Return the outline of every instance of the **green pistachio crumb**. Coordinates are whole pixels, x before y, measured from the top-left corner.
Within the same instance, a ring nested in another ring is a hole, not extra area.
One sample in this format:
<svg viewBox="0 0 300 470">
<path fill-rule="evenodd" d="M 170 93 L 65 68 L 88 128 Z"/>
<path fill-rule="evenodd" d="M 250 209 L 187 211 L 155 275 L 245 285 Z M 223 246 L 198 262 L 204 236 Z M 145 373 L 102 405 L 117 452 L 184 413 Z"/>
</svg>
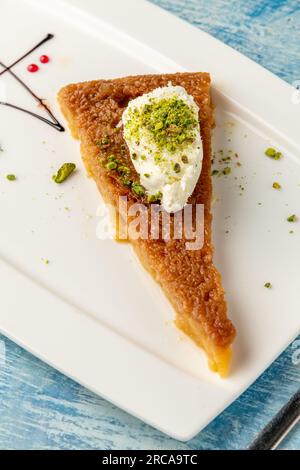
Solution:
<svg viewBox="0 0 300 470">
<path fill-rule="evenodd" d="M 133 183 L 132 184 L 132 189 L 136 195 L 141 196 L 141 197 L 145 195 L 145 190 L 143 186 L 140 184 L 135 182 Z"/>
<path fill-rule="evenodd" d="M 148 195 L 147 199 L 149 203 L 152 203 L 160 201 L 162 197 L 162 194 L 159 190 L 157 193 L 152 195 Z"/>
<path fill-rule="evenodd" d="M 272 286 L 273 285 L 269 282 L 266 282 L 264 285 L 265 288 L 270 289 Z"/>
<path fill-rule="evenodd" d="M 137 154 L 135 153 L 132 154 L 132 159 L 135 160 L 137 159 Z"/>
<path fill-rule="evenodd" d="M 58 170 L 56 175 L 53 175 L 53 180 L 58 184 L 62 183 L 63 182 L 67 179 L 76 168 L 76 165 L 73 163 L 64 163 Z"/>
<path fill-rule="evenodd" d="M 148 173 L 144 173 L 144 177 L 149 178 L 150 178 L 150 174 Z"/>
<path fill-rule="evenodd" d="M 106 167 L 109 171 L 114 170 L 117 168 L 117 163 L 113 161 L 111 161 L 107 163 L 106 166 Z"/>
<path fill-rule="evenodd" d="M 270 147 L 265 150 L 265 155 L 270 157 L 274 157 L 275 153 L 276 155 L 276 150 L 273 148 Z"/>
<path fill-rule="evenodd" d="M 215 169 L 212 171 L 212 176 L 215 176 L 219 174 L 219 170 Z"/>
<path fill-rule="evenodd" d="M 164 123 L 161 121 L 159 122 L 157 122 L 154 127 L 155 131 L 160 130 L 164 127 Z"/>
<path fill-rule="evenodd" d="M 7 180 L 11 181 L 15 181 L 16 180 L 16 176 L 13 174 L 9 174 L 6 176 Z"/>
<path fill-rule="evenodd" d="M 186 164 L 190 161 L 188 161 L 188 157 L 185 155 L 184 154 L 181 158 L 182 162 L 185 164 Z"/>
<path fill-rule="evenodd" d="M 231 168 L 230 167 L 226 167 L 224 168 L 222 173 L 225 175 L 227 175 L 231 173 Z"/>
<path fill-rule="evenodd" d="M 155 195 L 148 195 L 147 199 L 148 203 L 151 203 L 156 202 L 156 198 Z"/>
<path fill-rule="evenodd" d="M 272 186 L 273 188 L 278 190 L 281 189 L 281 185 L 277 182 L 274 182 Z"/>
<path fill-rule="evenodd" d="M 147 160 L 147 157 L 144 155 L 142 155 L 141 158 L 143 161 Z"/>
<path fill-rule="evenodd" d="M 117 169 L 120 174 L 129 175 L 130 175 L 130 169 L 127 167 L 123 165 L 119 165 Z"/>
<path fill-rule="evenodd" d="M 289 233 L 292 234 L 295 232 L 292 230 L 290 230 Z"/>
<path fill-rule="evenodd" d="M 109 136 L 106 136 L 96 143 L 96 145 L 101 146 L 108 145 L 110 142 L 109 138 L 107 137 Z"/>
<path fill-rule="evenodd" d="M 288 222 L 295 222 L 297 221 L 297 217 L 294 213 L 293 215 L 290 215 L 287 219 Z"/>
<path fill-rule="evenodd" d="M 125 177 L 122 178 L 121 181 L 124 186 L 129 187 L 131 186 L 132 182 L 130 179 L 125 176 Z"/>
<path fill-rule="evenodd" d="M 277 151 L 276 149 L 270 147 L 265 150 L 265 155 L 275 160 L 279 160 L 282 156 L 282 153 Z"/>
<path fill-rule="evenodd" d="M 173 153 L 176 149 L 176 148 L 175 144 L 171 143 L 167 143 L 166 146 L 167 150 L 171 153 Z"/>
</svg>

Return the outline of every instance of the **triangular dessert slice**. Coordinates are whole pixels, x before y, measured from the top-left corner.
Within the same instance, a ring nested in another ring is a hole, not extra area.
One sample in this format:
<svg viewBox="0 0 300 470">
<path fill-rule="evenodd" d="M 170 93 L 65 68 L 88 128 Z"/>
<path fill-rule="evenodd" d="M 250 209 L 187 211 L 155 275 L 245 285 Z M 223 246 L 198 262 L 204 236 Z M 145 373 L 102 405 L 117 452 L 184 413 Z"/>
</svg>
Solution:
<svg viewBox="0 0 300 470">
<path fill-rule="evenodd" d="M 159 87 L 165 87 L 170 84 L 183 87 L 194 99 L 199 109 L 199 115 L 203 153 L 202 170 L 195 188 L 188 202 L 194 206 L 198 204 L 204 205 L 204 244 L 200 250 L 186 250 L 186 239 L 147 239 L 139 238 L 130 240 L 142 263 L 160 285 L 175 309 L 176 315 L 176 325 L 206 351 L 211 369 L 223 376 L 227 376 L 231 357 L 231 345 L 235 336 L 235 329 L 228 317 L 220 275 L 213 264 L 213 248 L 211 238 L 211 228 L 212 218 L 210 210 L 212 193 L 211 172 L 211 130 L 213 123 L 212 108 L 210 96 L 210 76 L 206 73 L 178 73 L 176 74 L 133 76 L 118 79 L 94 81 L 68 85 L 60 91 L 58 97 L 61 108 L 69 124 L 73 136 L 80 140 L 82 156 L 87 169 L 94 179 L 105 201 L 111 204 L 118 210 L 120 196 L 127 196 L 128 206 L 140 201 L 147 205 L 149 212 L 151 204 L 142 191 L 133 191 L 134 184 L 138 185 L 139 176 L 135 169 L 123 136 L 123 128 L 120 124 L 123 113 L 130 101 Z"/>
</svg>

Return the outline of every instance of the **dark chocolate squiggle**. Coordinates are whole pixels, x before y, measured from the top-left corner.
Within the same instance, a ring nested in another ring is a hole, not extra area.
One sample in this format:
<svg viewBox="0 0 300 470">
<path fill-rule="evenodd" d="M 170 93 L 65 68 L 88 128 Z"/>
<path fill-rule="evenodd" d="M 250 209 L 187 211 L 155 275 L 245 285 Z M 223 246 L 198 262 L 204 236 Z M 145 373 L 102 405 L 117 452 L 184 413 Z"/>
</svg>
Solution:
<svg viewBox="0 0 300 470">
<path fill-rule="evenodd" d="M 52 112 L 49 107 L 45 104 L 43 99 L 39 98 L 29 86 L 14 73 L 11 69 L 43 44 L 53 38 L 55 36 L 52 34 L 48 34 L 44 39 L 37 44 L 31 49 L 18 59 L 11 64 L 12 65 L 6 66 L 4 63 L 0 61 L 0 65 L 4 68 L 0 73 L 0 76 L 7 72 L 15 78 L 26 90 L 35 100 L 46 112 L 50 119 L 48 119 L 45 117 L 14 104 L 0 101 L 0 105 L 9 107 L 27 114 L 41 121 L 54 128 L 60 132 L 64 132 L 64 128 L 57 119 Z"/>
</svg>

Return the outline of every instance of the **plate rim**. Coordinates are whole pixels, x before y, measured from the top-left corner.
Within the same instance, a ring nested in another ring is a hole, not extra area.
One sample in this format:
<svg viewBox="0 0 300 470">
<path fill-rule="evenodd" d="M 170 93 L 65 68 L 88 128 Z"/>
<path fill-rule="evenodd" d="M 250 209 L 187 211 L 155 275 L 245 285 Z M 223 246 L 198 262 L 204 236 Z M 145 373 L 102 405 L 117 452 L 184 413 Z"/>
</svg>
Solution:
<svg viewBox="0 0 300 470">
<path fill-rule="evenodd" d="M 1 319 L 0 329 L 6 336 L 67 376 L 133 415 L 178 440 L 187 441 L 193 437 L 242 393 L 260 374 L 235 393 L 228 388 L 209 383 L 198 378 L 194 378 L 159 359 L 94 319 L 87 317 L 82 323 L 82 312 L 40 285 L 18 267 L 0 257 L 0 271 L 4 278 L 2 304 L 6 312 L 14 312 L 13 316 L 8 314 Z M 195 38 L 213 50 L 221 48 L 225 56 L 235 64 L 242 63 L 244 71 L 254 75 L 261 87 L 271 84 L 272 94 L 275 92 L 284 112 L 279 121 L 298 123 L 300 114 L 288 99 L 294 88 L 259 65 L 213 37 L 158 7 L 143 0 L 129 0 L 121 4 L 116 0 L 54 0 L 43 2 L 44 7 L 62 12 L 67 11 L 71 8 L 73 12 L 84 12 L 84 21 L 95 23 L 103 22 L 126 35 L 132 34 L 135 39 L 163 56 L 170 67 L 177 66 L 179 71 L 190 68 L 195 52 L 183 58 L 184 46 Z M 226 98 L 237 101 L 240 106 L 257 114 L 255 107 L 261 98 L 260 93 L 252 100 L 237 87 L 233 96 L 227 86 L 216 83 L 217 87 Z M 282 130 L 284 140 L 294 148 L 300 149 L 300 135 L 294 124 Z M 261 119 L 271 128 L 278 128 L 278 117 L 268 109 L 269 100 L 268 95 L 261 113 Z M 31 324 L 39 325 L 39 329 L 53 337 L 63 352 L 62 356 L 55 351 L 51 341 L 46 341 L 25 326 Z M 113 343 L 120 355 L 112 358 L 109 367 L 106 360 L 96 365 L 95 357 L 101 357 Z M 162 26 L 167 27 L 171 38 L 175 33 L 182 38 L 174 58 L 174 48 L 164 36 Z M 136 382 L 126 379 L 123 368 L 118 361 L 119 356 L 128 367 L 127 374 L 132 377 L 138 377 L 140 398 L 138 402 L 133 392 L 137 389 Z M 193 400 L 199 404 L 198 410 L 191 410 L 180 401 L 182 390 Z M 300 332 L 295 332 L 277 351 L 272 359 L 262 367 L 261 374 Z M 41 323 L 39 312 L 41 305 L 53 305 L 53 313 Z M 78 357 L 78 346 L 84 328 L 90 341 Z M 66 352 L 65 329 L 57 329 L 57 325 L 69 325 L 72 317 L 72 331 L 68 331 L 68 351 Z M 130 15 L 125 25 L 121 26 L 129 5 L 139 19 L 138 24 Z M 155 395 L 166 404 L 163 414 L 155 405 Z M 90 364 L 93 358 L 93 371 L 98 370 L 98 375 L 83 369 L 86 362 Z M 157 26 L 154 32 L 146 27 L 149 21 L 155 21 Z M 37 0 L 22 0 L 26 3 L 42 7 Z M 12 288 L 19 296 L 8 295 Z M 75 357 L 82 364 L 74 367 Z M 202 399 L 206 410 L 200 410 Z M 24 322 L 24 311 L 26 311 L 26 324 Z M 116 371 L 112 380 L 112 369 Z M 176 64 L 179 56 L 181 65 Z M 231 70 L 226 80 L 230 79 Z M 17 308 L 21 303 L 23 308 Z"/>
</svg>

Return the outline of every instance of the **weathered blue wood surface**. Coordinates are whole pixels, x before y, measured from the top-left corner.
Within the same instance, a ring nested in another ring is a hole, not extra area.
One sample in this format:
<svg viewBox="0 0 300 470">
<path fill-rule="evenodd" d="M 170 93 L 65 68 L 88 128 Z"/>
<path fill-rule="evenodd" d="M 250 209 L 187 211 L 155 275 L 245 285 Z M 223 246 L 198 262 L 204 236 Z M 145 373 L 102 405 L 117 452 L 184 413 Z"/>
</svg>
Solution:
<svg viewBox="0 0 300 470">
<path fill-rule="evenodd" d="M 49 367 L 0 335 L 0 449 L 168 449 L 244 449 L 256 433 L 274 414 L 300 386 L 300 355 L 296 351 L 300 349 L 300 341 L 294 343 L 249 390 L 196 437 L 185 444 L 173 440 L 113 406 Z M 290 83 L 300 79 L 300 0 L 151 0 L 157 4 L 210 33 L 258 62 Z M 281 446 L 287 449 L 300 449 L 300 424 Z M 4 347 L 6 352 L 6 362 L 1 360 Z"/>
</svg>

